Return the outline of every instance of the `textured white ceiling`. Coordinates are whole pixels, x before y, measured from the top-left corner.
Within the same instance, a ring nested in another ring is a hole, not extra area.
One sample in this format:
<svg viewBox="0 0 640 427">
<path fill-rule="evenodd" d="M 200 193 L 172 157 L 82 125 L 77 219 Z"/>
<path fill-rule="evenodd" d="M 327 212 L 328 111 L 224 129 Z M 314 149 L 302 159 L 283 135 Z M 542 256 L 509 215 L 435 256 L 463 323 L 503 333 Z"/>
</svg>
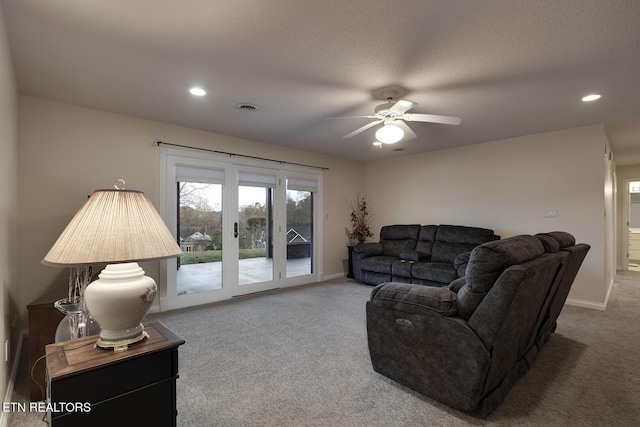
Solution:
<svg viewBox="0 0 640 427">
<path fill-rule="evenodd" d="M 22 93 L 228 135 L 366 161 L 591 124 L 604 124 L 617 153 L 617 139 L 638 141 L 640 113 L 640 3 L 636 0 L 470 0 L 322 0 L 55 0 L 2 0 L 19 87 Z M 367 119 L 330 120 L 326 117 L 371 114 L 380 101 L 374 97 L 375 90 L 397 83 L 410 91 L 404 98 L 420 104 L 410 112 L 461 116 L 461 126 L 411 123 L 418 138 L 379 149 L 373 147 L 375 127 L 347 141 L 340 137 L 367 123 Z M 601 92 L 604 98 L 596 103 L 584 104 L 579 99 L 589 92 Z M 196 84 L 209 91 L 205 98 L 194 98 L 186 90 Z M 236 103 L 256 104 L 261 109 L 250 113 L 234 109 Z"/>
</svg>

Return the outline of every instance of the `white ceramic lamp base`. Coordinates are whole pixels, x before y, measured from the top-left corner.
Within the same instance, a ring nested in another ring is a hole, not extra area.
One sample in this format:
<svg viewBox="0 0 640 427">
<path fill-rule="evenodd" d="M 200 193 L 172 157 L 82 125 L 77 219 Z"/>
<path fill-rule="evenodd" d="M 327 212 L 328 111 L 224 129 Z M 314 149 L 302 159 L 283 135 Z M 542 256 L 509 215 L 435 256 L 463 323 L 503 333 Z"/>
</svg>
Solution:
<svg viewBox="0 0 640 427">
<path fill-rule="evenodd" d="M 151 306 L 157 292 L 157 286 L 153 279 L 144 275 L 144 271 L 138 264 L 134 263 L 112 264 L 106 266 L 99 275 L 99 279 L 88 285 L 84 293 L 84 297 L 87 309 L 101 326 L 100 338 L 96 345 L 103 348 L 112 348 L 116 351 L 126 349 L 129 345 L 144 339 L 147 335 L 141 321 Z"/>
</svg>

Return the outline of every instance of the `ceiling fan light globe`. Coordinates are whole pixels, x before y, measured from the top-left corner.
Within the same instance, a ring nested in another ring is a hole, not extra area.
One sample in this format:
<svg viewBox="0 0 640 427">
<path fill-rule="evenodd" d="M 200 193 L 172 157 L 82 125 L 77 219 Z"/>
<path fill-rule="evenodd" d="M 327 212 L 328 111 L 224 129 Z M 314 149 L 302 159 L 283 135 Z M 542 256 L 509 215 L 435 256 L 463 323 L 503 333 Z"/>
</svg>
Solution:
<svg viewBox="0 0 640 427">
<path fill-rule="evenodd" d="M 375 135 L 377 140 L 385 144 L 391 144 L 399 142 L 404 136 L 404 131 L 399 127 L 393 124 L 386 124 L 376 131 Z"/>
</svg>

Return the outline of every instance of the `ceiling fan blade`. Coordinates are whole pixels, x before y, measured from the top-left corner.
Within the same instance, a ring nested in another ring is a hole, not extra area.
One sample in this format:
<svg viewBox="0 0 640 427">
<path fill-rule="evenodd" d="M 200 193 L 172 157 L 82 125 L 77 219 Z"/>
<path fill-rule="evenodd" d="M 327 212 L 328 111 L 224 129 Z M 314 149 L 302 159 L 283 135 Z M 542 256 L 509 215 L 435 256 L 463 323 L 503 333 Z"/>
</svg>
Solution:
<svg viewBox="0 0 640 427">
<path fill-rule="evenodd" d="M 375 115 L 368 115 L 366 116 L 348 116 L 332 117 L 328 117 L 325 119 L 347 119 L 362 118 L 377 119 L 381 118 Z"/>
<path fill-rule="evenodd" d="M 404 132 L 404 135 L 403 140 L 410 140 L 416 138 L 417 136 L 408 125 L 401 120 L 396 120 L 395 122 L 396 126 L 400 127 Z"/>
<path fill-rule="evenodd" d="M 457 117 L 449 116 L 436 115 L 426 114 L 419 114 L 421 113 L 411 114 L 408 113 L 403 115 L 402 119 L 409 121 L 415 121 L 435 123 L 445 124 L 452 125 L 459 125 L 461 122 L 461 118 Z"/>
<path fill-rule="evenodd" d="M 380 119 L 363 126 L 348 134 L 342 137 L 344 139 L 350 138 L 364 131 L 381 123 L 385 120 L 381 119 Z"/>
<path fill-rule="evenodd" d="M 394 113 L 403 114 L 417 104 L 410 101 L 403 100 L 399 100 L 388 110 Z"/>
</svg>

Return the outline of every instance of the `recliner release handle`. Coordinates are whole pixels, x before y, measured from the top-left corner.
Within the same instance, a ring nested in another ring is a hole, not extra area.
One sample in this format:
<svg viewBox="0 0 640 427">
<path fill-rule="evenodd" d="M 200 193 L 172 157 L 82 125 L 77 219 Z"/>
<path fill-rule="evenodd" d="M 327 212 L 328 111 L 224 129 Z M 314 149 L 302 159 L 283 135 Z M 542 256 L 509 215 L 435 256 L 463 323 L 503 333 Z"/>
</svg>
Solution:
<svg viewBox="0 0 640 427">
<path fill-rule="evenodd" d="M 411 327 L 413 326 L 412 322 L 410 320 L 403 318 L 397 318 L 399 319 L 395 319 L 395 323 L 400 326 Z"/>
</svg>

